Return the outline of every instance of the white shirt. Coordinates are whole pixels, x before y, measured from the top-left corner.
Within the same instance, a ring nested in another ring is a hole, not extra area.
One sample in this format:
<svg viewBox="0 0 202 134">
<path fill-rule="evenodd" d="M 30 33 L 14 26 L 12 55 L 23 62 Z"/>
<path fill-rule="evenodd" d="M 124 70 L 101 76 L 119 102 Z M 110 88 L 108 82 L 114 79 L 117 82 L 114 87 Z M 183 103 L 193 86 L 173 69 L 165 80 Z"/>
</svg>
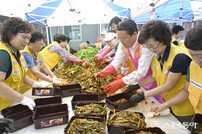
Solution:
<svg viewBox="0 0 202 134">
<path fill-rule="evenodd" d="M 138 69 L 135 71 L 134 71 L 126 76 L 122 78 L 123 82 L 126 84 L 133 84 L 137 82 L 143 77 L 147 74 L 149 68 L 154 55 L 154 53 L 147 48 L 145 47 L 147 46 L 143 45 L 142 50 L 142 54 L 139 60 L 138 61 Z M 120 69 L 122 61 L 123 62 L 127 57 L 128 59 L 128 52 L 121 49 L 121 45 L 119 45 L 118 48 L 117 52 L 114 59 L 110 64 L 111 66 L 112 64 L 117 72 Z M 134 57 L 135 48 L 137 44 L 138 36 L 136 40 L 136 41 L 132 47 L 130 49 L 129 47 L 132 57 L 133 59 Z"/>
</svg>

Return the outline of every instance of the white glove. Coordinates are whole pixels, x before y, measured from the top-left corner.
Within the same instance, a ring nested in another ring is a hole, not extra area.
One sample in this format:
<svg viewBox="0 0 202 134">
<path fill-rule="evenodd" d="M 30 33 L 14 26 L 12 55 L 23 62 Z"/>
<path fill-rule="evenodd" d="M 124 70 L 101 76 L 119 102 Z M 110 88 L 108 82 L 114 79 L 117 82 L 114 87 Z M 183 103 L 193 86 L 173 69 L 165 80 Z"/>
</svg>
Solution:
<svg viewBox="0 0 202 134">
<path fill-rule="evenodd" d="M 34 110 L 35 105 L 36 106 L 35 102 L 31 99 L 27 97 L 24 96 L 24 97 L 21 101 L 20 103 L 23 105 L 29 106 L 28 107 L 32 110 Z"/>
<path fill-rule="evenodd" d="M 170 114 L 170 109 L 167 108 L 162 111 L 157 113 L 153 112 L 149 112 L 147 113 L 147 117 L 152 118 L 152 117 L 161 116 L 165 116 Z"/>
<path fill-rule="evenodd" d="M 53 79 L 59 79 L 54 75 L 53 75 Z"/>
<path fill-rule="evenodd" d="M 55 79 L 53 79 L 53 83 L 62 83 L 62 81 Z"/>
<path fill-rule="evenodd" d="M 53 78 L 53 83 L 62 83 L 62 81 L 58 80 L 58 79 L 55 75 Z"/>
<path fill-rule="evenodd" d="M 45 87 L 51 84 L 50 82 L 44 81 L 39 81 L 41 82 L 35 81 L 33 85 L 31 86 L 34 88 L 41 87 Z"/>
<path fill-rule="evenodd" d="M 121 74 L 126 75 L 128 74 L 129 68 L 125 68 L 121 67 Z"/>
</svg>

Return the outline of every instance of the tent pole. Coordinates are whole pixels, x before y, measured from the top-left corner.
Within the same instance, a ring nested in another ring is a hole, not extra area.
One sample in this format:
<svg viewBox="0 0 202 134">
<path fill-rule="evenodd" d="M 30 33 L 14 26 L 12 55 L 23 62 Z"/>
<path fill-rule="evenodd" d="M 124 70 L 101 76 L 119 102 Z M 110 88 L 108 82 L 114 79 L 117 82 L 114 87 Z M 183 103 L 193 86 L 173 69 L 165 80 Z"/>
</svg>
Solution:
<svg viewBox="0 0 202 134">
<path fill-rule="evenodd" d="M 183 0 L 181 0 L 181 4 L 180 15 L 180 19 L 182 19 L 182 14 L 183 8 Z M 182 25 L 182 20 L 181 21 L 181 27 Z"/>
<path fill-rule="evenodd" d="M 47 40 L 47 45 L 50 44 L 49 35 L 48 29 L 49 31 L 48 26 L 46 26 L 46 30 Z"/>
</svg>

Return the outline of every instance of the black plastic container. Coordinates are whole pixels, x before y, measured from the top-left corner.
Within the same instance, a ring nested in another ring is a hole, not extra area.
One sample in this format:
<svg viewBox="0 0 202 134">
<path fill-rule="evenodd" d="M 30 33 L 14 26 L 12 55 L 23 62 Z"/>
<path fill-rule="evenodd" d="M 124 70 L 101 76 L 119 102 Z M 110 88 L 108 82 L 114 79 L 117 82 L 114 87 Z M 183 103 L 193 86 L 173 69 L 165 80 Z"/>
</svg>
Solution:
<svg viewBox="0 0 202 134">
<path fill-rule="evenodd" d="M 83 88 L 82 93 L 93 94 L 97 94 L 99 98 L 99 101 L 101 101 L 106 98 L 107 98 L 107 95 L 104 93 L 101 94 L 93 93 L 85 91 L 85 88 L 84 90 Z"/>
<path fill-rule="evenodd" d="M 104 122 L 105 120 L 103 118 L 99 117 L 93 117 L 85 116 L 81 116 L 75 115 L 77 116 L 73 116 L 70 120 L 67 126 L 65 127 L 64 134 L 69 134 L 71 133 L 67 133 L 67 130 L 70 126 L 74 119 L 78 118 L 81 119 L 91 119 L 96 120 L 100 122 Z"/>
<path fill-rule="evenodd" d="M 55 89 L 53 88 L 32 88 L 32 95 L 35 96 L 55 96 Z"/>
<path fill-rule="evenodd" d="M 136 129 L 132 129 L 126 130 L 124 134 L 134 134 L 141 131 L 154 133 L 161 134 L 167 134 L 159 128 L 157 127 L 152 127 L 150 128 L 144 128 Z"/>
<path fill-rule="evenodd" d="M 195 114 L 192 119 L 192 121 L 189 125 L 191 126 L 191 134 L 195 134 L 194 130 L 195 132 L 196 130 L 197 127 L 199 129 L 200 127 L 200 131 L 202 131 L 202 127 L 201 129 L 202 123 L 202 114 Z"/>
<path fill-rule="evenodd" d="M 111 109 L 116 109 L 114 110 L 119 111 L 127 109 L 135 106 L 136 104 L 129 102 L 129 100 L 131 97 L 132 96 L 125 93 L 119 93 L 121 94 L 117 94 L 113 96 L 107 97 L 106 100 L 107 107 Z M 124 99 L 128 100 L 122 103 L 113 103 L 116 101 L 121 99 L 124 98 Z"/>
<path fill-rule="evenodd" d="M 55 93 L 56 96 L 60 96 L 64 97 L 73 96 L 73 95 L 81 93 L 81 90 L 82 88 L 80 84 L 74 84 L 70 85 L 66 85 L 56 86 L 54 84 L 54 89 L 58 91 L 56 92 Z"/>
<path fill-rule="evenodd" d="M 5 118 L 13 120 L 13 122 L 11 126 L 11 129 L 9 129 L 9 132 L 14 132 L 21 129 L 31 125 L 33 124 L 32 115 L 33 117 L 33 112 L 26 106 L 19 104 L 17 105 L 3 109 L 1 112 L 4 117 Z"/>
<path fill-rule="evenodd" d="M 46 128 L 47 127 L 51 127 L 64 124 L 68 123 L 68 109 L 67 104 L 57 104 L 59 105 L 54 105 L 45 107 L 41 107 L 37 108 L 36 109 L 33 116 L 34 124 L 36 129 Z"/>
<path fill-rule="evenodd" d="M 107 112 L 106 110 L 106 114 L 78 114 L 76 113 L 76 109 L 78 106 L 82 106 L 87 105 L 92 103 L 90 102 L 82 102 L 78 104 L 75 106 L 75 115 L 78 116 L 85 116 L 89 117 L 87 116 L 92 117 L 100 117 L 104 119 L 106 119 L 107 113 Z M 98 104 L 104 107 L 105 104 L 106 106 L 106 103 L 102 102 L 93 102 L 93 104 Z"/>
<path fill-rule="evenodd" d="M 116 125 L 110 124 L 112 125 L 107 125 L 108 129 L 108 133 L 111 134 L 125 134 L 123 133 L 127 130 L 134 129 L 132 130 L 136 129 L 140 129 L 135 127 L 121 126 Z M 141 115 L 143 119 L 145 120 L 145 118 L 143 114 L 139 112 L 134 112 L 140 114 L 140 117 Z M 109 117 L 110 119 L 110 117 L 112 113 L 113 112 L 110 112 Z M 144 120 L 144 122 L 146 127 L 146 124 Z"/>
<path fill-rule="evenodd" d="M 62 103 L 62 101 L 61 97 L 52 97 L 48 98 L 42 98 L 36 99 L 34 100 L 36 104 L 36 107 L 34 108 L 47 106 L 53 105 L 60 104 Z"/>
<path fill-rule="evenodd" d="M 55 86 L 51 88 L 33 88 L 32 91 L 32 95 L 37 96 L 59 96 L 64 97 L 73 96 L 73 95 L 81 93 L 81 90 L 82 88 L 80 84 L 75 84 L 71 85 L 67 85 Z"/>
<path fill-rule="evenodd" d="M 75 105 L 80 104 L 78 103 L 89 102 L 92 103 L 90 102 L 95 102 L 99 101 L 99 98 L 97 94 L 78 94 L 74 95 L 74 96 L 71 102 L 72 104 L 72 109 L 74 110 L 75 109 Z"/>
</svg>

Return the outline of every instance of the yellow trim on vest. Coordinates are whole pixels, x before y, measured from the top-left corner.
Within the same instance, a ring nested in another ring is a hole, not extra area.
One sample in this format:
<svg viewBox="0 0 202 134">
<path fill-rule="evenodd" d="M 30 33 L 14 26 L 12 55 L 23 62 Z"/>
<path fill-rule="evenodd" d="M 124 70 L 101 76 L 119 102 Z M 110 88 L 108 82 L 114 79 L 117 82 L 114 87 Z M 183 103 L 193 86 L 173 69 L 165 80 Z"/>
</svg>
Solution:
<svg viewBox="0 0 202 134">
<path fill-rule="evenodd" d="M 55 42 L 53 42 L 53 43 L 45 47 L 39 54 L 41 54 L 46 64 L 50 69 L 54 69 L 57 65 L 61 59 L 61 56 L 58 55 L 57 52 L 51 53 L 48 49 L 52 46 L 59 43 Z"/>
<path fill-rule="evenodd" d="M 188 89 L 189 93 L 189 99 L 194 108 L 195 113 L 197 113 L 202 114 L 202 104 L 201 106 L 202 102 L 202 80 L 200 76 L 199 78 L 199 74 L 202 74 L 202 68 L 199 67 L 201 66 L 198 66 L 193 60 L 190 65 L 190 81 Z"/>
<path fill-rule="evenodd" d="M 83 49 L 88 48 L 86 47 L 87 43 L 81 43 L 80 46 L 81 47 L 82 47 Z"/>
<path fill-rule="evenodd" d="M 68 43 L 66 46 L 66 47 L 68 51 L 69 53 L 70 51 L 70 47 Z"/>
<path fill-rule="evenodd" d="M 27 70 L 26 63 L 26 62 L 22 54 L 20 58 L 21 63 L 21 67 L 14 56 L 10 51 L 8 47 L 5 43 L 0 43 L 0 50 L 4 50 L 7 51 L 10 56 L 12 64 L 12 71 L 9 77 L 2 82 L 6 83 L 9 86 L 14 90 L 22 94 L 22 90 L 21 89 L 25 79 L 26 73 L 26 68 Z M 9 99 L 3 98 L 5 97 L 0 97 L 0 111 L 5 108 L 6 108 L 11 105 L 14 101 L 13 101 Z"/>
<path fill-rule="evenodd" d="M 96 49 L 100 49 L 101 47 L 101 43 L 96 43 L 94 44 L 95 48 Z"/>
<path fill-rule="evenodd" d="M 39 72 L 40 72 L 40 67 L 41 69 L 44 65 L 43 61 L 42 60 L 42 55 L 38 53 L 37 55 L 36 53 L 37 59 L 37 63 L 36 67 Z M 33 56 L 28 46 L 26 46 L 24 50 L 20 51 L 23 52 L 25 52 L 29 54 L 31 57 L 33 62 L 34 60 Z M 34 76 L 29 69 L 28 67 L 27 74 L 31 79 L 32 79 L 36 81 L 37 81 L 37 77 Z M 31 88 L 31 87 L 25 84 L 24 83 L 22 90 L 24 92 L 25 92 Z"/>
<path fill-rule="evenodd" d="M 171 43 L 171 46 L 169 56 L 167 61 L 164 61 L 163 69 L 161 72 L 161 67 L 159 62 L 156 58 L 157 54 L 156 53 L 152 61 L 151 67 L 153 72 L 152 76 L 155 77 L 156 81 L 157 81 L 157 85 L 160 86 L 166 83 L 168 74 L 171 67 L 172 67 L 173 61 L 176 55 L 182 53 L 180 54 L 185 54 L 190 57 L 191 57 L 187 50 L 175 45 Z M 171 107 L 172 110 L 175 115 L 180 116 L 184 116 L 193 115 L 194 113 L 193 107 L 192 106 L 189 100 L 188 100 L 184 102 Z M 186 81 L 186 75 L 181 75 L 181 76 L 178 81 L 174 88 L 164 93 L 162 93 L 164 101 L 166 102 L 167 101 L 174 97 L 178 92 L 184 88 Z"/>
</svg>

